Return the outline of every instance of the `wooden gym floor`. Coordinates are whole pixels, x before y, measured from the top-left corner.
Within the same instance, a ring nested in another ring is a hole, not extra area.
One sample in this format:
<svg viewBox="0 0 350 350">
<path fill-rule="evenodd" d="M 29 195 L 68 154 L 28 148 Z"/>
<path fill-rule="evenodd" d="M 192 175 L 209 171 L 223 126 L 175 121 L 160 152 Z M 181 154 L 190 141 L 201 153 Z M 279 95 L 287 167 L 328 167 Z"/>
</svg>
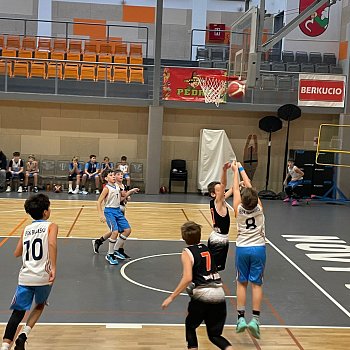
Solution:
<svg viewBox="0 0 350 350">
<path fill-rule="evenodd" d="M 131 262 L 111 267 L 104 261 L 105 245 L 101 249 L 101 255 L 93 255 L 90 239 L 98 237 L 106 231 L 105 226 L 99 222 L 95 202 L 90 200 L 51 200 L 52 220 L 59 225 L 59 277 L 52 293 L 51 306 L 46 309 L 40 323 L 32 332 L 26 349 L 137 349 L 141 350 L 162 349 L 186 349 L 183 322 L 185 315 L 188 297 L 179 297 L 165 312 L 160 309 L 161 302 L 176 285 L 181 273 L 178 253 L 184 245 L 180 240 L 179 228 L 185 220 L 193 220 L 203 225 L 203 239 L 206 240 L 211 230 L 208 206 L 202 196 L 190 197 L 194 204 L 185 203 L 188 199 L 181 200 L 181 203 L 133 202 L 128 204 L 127 217 L 133 229 L 132 238 L 127 242 L 126 251 L 134 258 Z M 347 273 L 350 269 L 349 254 L 340 256 L 336 249 L 347 250 L 349 220 L 349 209 L 348 205 L 332 206 L 317 202 L 293 208 L 281 202 L 265 201 L 267 237 L 271 242 L 268 246 L 268 263 L 265 282 L 265 295 L 262 314 L 262 339 L 257 341 L 247 333 L 237 335 L 234 331 L 235 314 L 233 254 L 235 246 L 232 242 L 228 266 L 222 276 L 232 297 L 227 300 L 229 314 L 224 334 L 233 344 L 234 349 L 291 349 L 327 350 L 348 349 L 350 342 L 350 280 Z M 21 230 L 30 220 L 23 210 L 23 199 L 0 198 L 0 263 L 2 267 L 0 277 L 0 330 L 1 334 L 10 314 L 8 308 L 16 283 L 20 262 L 13 257 L 12 252 Z M 200 349 L 215 349 L 207 339 L 204 326 L 198 330 Z M 234 242 L 236 235 L 234 219 L 231 214 L 232 223 L 230 238 Z M 107 309 L 102 312 L 90 311 L 91 305 L 96 305 L 97 310 Z M 155 290 L 140 287 L 151 284 Z M 132 284 L 126 278 L 135 281 L 139 286 Z M 148 197 L 155 202 L 158 197 Z M 78 287 L 72 291 L 72 283 Z"/>
</svg>

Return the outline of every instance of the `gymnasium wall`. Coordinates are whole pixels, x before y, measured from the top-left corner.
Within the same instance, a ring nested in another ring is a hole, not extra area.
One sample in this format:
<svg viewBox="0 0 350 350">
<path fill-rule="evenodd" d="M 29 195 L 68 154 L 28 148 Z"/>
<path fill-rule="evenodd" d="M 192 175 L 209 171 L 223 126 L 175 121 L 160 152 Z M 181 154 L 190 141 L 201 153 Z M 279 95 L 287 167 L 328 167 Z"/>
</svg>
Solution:
<svg viewBox="0 0 350 350">
<path fill-rule="evenodd" d="M 13 151 L 20 151 L 24 156 L 33 153 L 40 159 L 69 160 L 75 155 L 86 161 L 90 154 L 96 154 L 99 160 L 108 155 L 113 162 L 119 160 L 121 155 L 127 155 L 129 161 L 139 161 L 146 164 L 147 146 L 148 108 L 88 105 L 7 101 L 2 101 L 0 108 L 0 147 L 9 158 Z M 165 109 L 163 132 L 161 167 L 161 184 L 167 185 L 171 159 L 179 158 L 187 160 L 189 175 L 189 192 L 196 192 L 197 165 L 200 129 L 204 128 L 225 130 L 230 140 L 238 159 L 242 159 L 243 151 L 248 134 L 253 133 L 258 134 L 259 150 L 259 162 L 254 181 L 258 189 L 264 189 L 266 170 L 267 148 L 267 134 L 258 128 L 259 119 L 272 113 L 256 112 L 226 112 L 214 110 Z M 317 115 L 305 114 L 298 120 L 291 123 L 289 147 L 296 149 L 314 149 L 313 140 L 318 133 L 319 124 L 337 122 L 337 116 Z M 272 154 L 270 184 L 269 188 L 277 191 L 281 190 L 286 126 L 282 130 L 272 135 Z M 183 191 L 183 186 L 174 184 L 174 190 Z"/>
</svg>

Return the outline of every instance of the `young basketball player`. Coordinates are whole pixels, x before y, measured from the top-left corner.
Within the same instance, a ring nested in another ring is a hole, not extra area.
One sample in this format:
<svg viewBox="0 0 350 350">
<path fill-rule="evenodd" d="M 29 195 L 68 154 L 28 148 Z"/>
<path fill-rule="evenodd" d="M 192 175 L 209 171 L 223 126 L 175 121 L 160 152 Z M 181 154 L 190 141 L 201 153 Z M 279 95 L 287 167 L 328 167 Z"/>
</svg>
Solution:
<svg viewBox="0 0 350 350">
<path fill-rule="evenodd" d="M 37 162 L 34 155 L 29 155 L 28 160 L 26 164 L 26 169 L 24 183 L 24 192 L 28 192 L 28 186 L 29 178 L 33 176 L 34 188 L 34 192 L 37 193 L 38 191 L 38 186 L 37 188 L 38 182 L 39 167 L 38 160 Z"/>
<path fill-rule="evenodd" d="M 81 193 L 87 196 L 88 192 L 89 191 L 86 191 L 85 185 L 87 180 L 90 179 L 94 179 L 95 181 L 95 188 L 96 186 L 95 192 L 96 194 L 100 194 L 99 187 L 99 182 L 100 164 L 96 159 L 96 155 L 91 154 L 93 155 L 90 155 L 90 159 L 85 165 L 85 167 L 82 178 L 82 189 Z"/>
<path fill-rule="evenodd" d="M 22 256 L 22 267 L 19 274 L 19 281 L 11 307 L 13 311 L 6 327 L 1 350 L 8 350 L 13 342 L 18 327 L 25 315 L 26 311 L 30 310 L 33 300 L 35 301 L 35 305 L 29 315 L 27 322 L 15 342 L 15 350 L 25 350 L 25 343 L 30 332 L 40 317 L 47 302 L 56 274 L 57 239 L 58 231 L 57 225 L 48 221 L 50 214 L 50 202 L 48 197 L 43 194 L 38 194 L 27 199 L 24 205 L 25 210 L 34 220 L 31 224 L 25 227 L 14 253 L 16 257 Z"/>
<path fill-rule="evenodd" d="M 223 165 L 221 178 L 220 182 L 215 181 L 210 183 L 208 186 L 208 191 L 211 198 L 210 207 L 213 225 L 213 230 L 208 239 L 208 247 L 215 261 L 218 271 L 224 270 L 226 262 L 229 246 L 229 238 L 230 218 L 228 208 L 225 199 L 232 195 L 231 189 L 225 193 L 225 189 L 227 184 L 227 171 L 232 165 L 228 162 Z"/>
<path fill-rule="evenodd" d="M 129 171 L 129 165 L 127 162 L 127 158 L 126 156 L 122 156 L 121 159 L 121 161 L 118 166 L 117 169 L 122 171 L 123 173 L 123 177 L 126 181 L 127 182 L 126 189 L 129 190 L 130 188 L 130 183 L 131 181 Z"/>
<path fill-rule="evenodd" d="M 69 185 L 68 194 L 78 194 L 79 192 L 79 188 L 82 171 L 79 161 L 78 157 L 74 156 L 72 159 L 72 161 L 69 165 L 69 172 L 68 177 Z M 76 180 L 76 186 L 74 190 L 73 189 L 73 181 Z"/>
<path fill-rule="evenodd" d="M 252 188 L 249 178 L 240 163 L 232 162 L 232 168 L 234 173 L 233 186 L 233 203 L 237 224 L 237 228 L 238 234 L 236 242 L 236 265 L 237 287 L 237 304 L 238 320 L 236 330 L 237 333 L 241 333 L 248 328 L 253 336 L 259 339 L 260 337 L 259 321 L 263 292 L 262 288 L 263 276 L 266 260 L 265 233 L 265 222 L 262 205 L 256 190 Z M 248 282 L 251 282 L 253 317 L 247 325 L 245 318 L 245 308 Z M 239 184 L 239 172 L 243 179 L 245 187 L 240 191 Z"/>
<path fill-rule="evenodd" d="M 123 179 L 123 174 L 121 170 L 117 170 L 115 171 L 116 177 L 116 182 L 119 187 L 121 191 L 121 196 L 120 209 L 124 216 L 125 216 L 126 205 L 128 200 L 128 199 L 132 193 L 130 192 L 132 191 L 125 192 L 124 184 L 122 183 Z M 97 239 L 92 240 L 93 250 L 95 254 L 99 254 L 99 249 L 103 242 L 108 239 L 111 235 L 111 231 L 106 232 L 104 235 Z M 123 247 L 119 248 L 118 253 L 122 254 L 124 256 L 124 260 L 130 258 L 125 252 Z M 120 255 L 119 258 L 123 258 Z"/>
<path fill-rule="evenodd" d="M 287 173 L 286 177 L 284 181 L 285 189 L 287 196 L 284 200 L 284 202 L 289 202 L 291 198 L 292 200 L 292 206 L 298 206 L 298 203 L 296 195 L 294 191 L 296 187 L 302 184 L 303 180 L 304 172 L 297 167 L 294 163 L 294 159 L 288 159 L 287 168 Z M 288 178 L 292 178 L 291 179 L 288 183 Z"/>
<path fill-rule="evenodd" d="M 188 246 L 182 252 L 181 258 L 183 269 L 182 278 L 174 291 L 162 304 L 163 309 L 167 308 L 172 301 L 190 284 L 193 284 L 188 290 L 191 299 L 188 306 L 188 312 L 185 323 L 186 329 L 186 338 L 188 349 L 198 349 L 198 343 L 196 330 L 204 320 L 208 336 L 210 341 L 220 349 L 233 350 L 232 346 L 222 335 L 227 313 L 225 295 L 222 285 L 220 276 L 217 270 L 215 263 L 207 246 L 200 242 L 201 236 L 201 226 L 191 221 L 187 221 L 181 228 L 182 237 Z"/>
<path fill-rule="evenodd" d="M 12 181 L 14 178 L 18 178 L 19 182 L 18 193 L 22 193 L 23 192 L 24 170 L 24 163 L 23 161 L 20 157 L 20 152 L 14 152 L 13 154 L 13 158 L 10 160 L 9 164 L 8 171 L 6 174 L 7 187 L 6 192 L 11 192 L 12 188 L 11 190 Z"/>
<path fill-rule="evenodd" d="M 124 242 L 131 233 L 130 225 L 124 216 L 120 208 L 121 194 L 120 188 L 116 183 L 116 173 L 112 170 L 107 170 L 104 177 L 108 184 L 104 188 L 97 202 L 97 207 L 101 222 L 106 222 L 111 233 L 109 240 L 109 246 L 108 253 L 106 256 L 106 260 L 112 265 L 117 265 L 118 262 L 117 258 L 124 260 L 125 256 L 118 251 L 122 247 Z M 137 193 L 138 189 L 136 188 L 129 191 L 127 194 Z M 102 211 L 102 205 L 103 201 L 105 205 L 104 211 Z"/>
</svg>

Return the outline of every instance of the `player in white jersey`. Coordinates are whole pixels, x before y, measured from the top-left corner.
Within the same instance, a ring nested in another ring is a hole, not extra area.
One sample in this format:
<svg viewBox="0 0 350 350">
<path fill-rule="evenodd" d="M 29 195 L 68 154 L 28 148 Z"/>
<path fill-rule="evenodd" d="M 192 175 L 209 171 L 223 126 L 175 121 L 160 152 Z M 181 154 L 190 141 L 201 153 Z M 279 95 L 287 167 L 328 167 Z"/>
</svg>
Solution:
<svg viewBox="0 0 350 350">
<path fill-rule="evenodd" d="M 117 258 L 124 259 L 126 258 L 120 254 L 119 249 L 122 248 L 124 242 L 131 233 L 131 227 L 120 209 L 121 193 L 120 187 L 116 183 L 116 173 L 112 170 L 107 170 L 104 177 L 107 183 L 98 199 L 97 206 L 100 219 L 101 222 L 106 222 L 111 233 L 109 240 L 109 246 L 108 253 L 106 256 L 106 260 L 112 265 L 117 265 L 118 262 Z M 127 192 L 127 195 L 138 192 L 139 189 L 135 188 Z M 104 210 L 102 210 L 102 205 L 104 202 Z"/>
<path fill-rule="evenodd" d="M 236 330 L 237 333 L 243 332 L 247 327 L 255 338 L 260 338 L 259 320 L 263 293 L 262 287 L 266 258 L 265 235 L 265 224 L 262 204 L 255 189 L 253 189 L 250 181 L 246 173 L 240 163 L 232 162 L 232 168 L 234 173 L 233 184 L 233 191 L 234 197 L 233 204 L 237 223 L 236 258 L 235 256 L 236 268 L 237 290 L 237 304 L 238 320 Z M 248 282 L 251 282 L 252 296 L 252 309 L 253 317 L 247 325 L 245 318 L 245 308 Z M 239 172 L 243 179 L 245 187 L 240 192 L 239 183 Z"/>
<path fill-rule="evenodd" d="M 18 327 L 25 315 L 26 311 L 30 310 L 34 299 L 35 305 L 30 313 L 27 321 L 21 332 L 15 342 L 15 350 L 25 350 L 25 343 L 30 332 L 40 317 L 47 302 L 56 274 L 57 241 L 58 229 L 56 224 L 48 221 L 50 214 L 50 202 L 48 197 L 43 194 L 33 196 L 26 200 L 24 207 L 26 212 L 35 220 L 31 224 L 25 227 L 14 253 L 16 257 L 22 256 L 22 267 L 19 274 L 18 285 L 10 307 L 13 311 L 5 330 L 1 350 L 9 350 L 13 341 Z"/>
</svg>

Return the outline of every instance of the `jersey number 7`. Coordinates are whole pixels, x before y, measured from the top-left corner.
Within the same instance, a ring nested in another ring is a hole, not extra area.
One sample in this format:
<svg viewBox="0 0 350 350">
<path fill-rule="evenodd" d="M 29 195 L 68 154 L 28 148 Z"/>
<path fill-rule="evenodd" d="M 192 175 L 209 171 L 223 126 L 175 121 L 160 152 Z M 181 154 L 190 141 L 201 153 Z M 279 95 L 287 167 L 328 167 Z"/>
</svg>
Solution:
<svg viewBox="0 0 350 350">
<path fill-rule="evenodd" d="M 208 252 L 202 252 L 201 255 L 203 257 L 206 259 L 206 270 L 209 271 L 211 270 L 211 257 L 210 252 L 206 251 Z"/>
</svg>

